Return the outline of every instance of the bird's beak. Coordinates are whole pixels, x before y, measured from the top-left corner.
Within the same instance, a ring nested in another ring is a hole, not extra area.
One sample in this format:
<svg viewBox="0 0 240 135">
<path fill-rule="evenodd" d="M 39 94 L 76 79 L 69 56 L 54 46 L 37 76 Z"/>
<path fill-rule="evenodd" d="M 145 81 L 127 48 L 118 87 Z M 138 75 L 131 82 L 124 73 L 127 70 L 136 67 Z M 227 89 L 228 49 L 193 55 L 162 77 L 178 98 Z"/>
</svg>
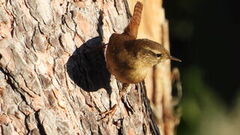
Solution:
<svg viewBox="0 0 240 135">
<path fill-rule="evenodd" d="M 174 61 L 181 62 L 183 62 L 181 60 L 175 57 L 171 56 L 169 56 L 169 59 Z"/>
</svg>

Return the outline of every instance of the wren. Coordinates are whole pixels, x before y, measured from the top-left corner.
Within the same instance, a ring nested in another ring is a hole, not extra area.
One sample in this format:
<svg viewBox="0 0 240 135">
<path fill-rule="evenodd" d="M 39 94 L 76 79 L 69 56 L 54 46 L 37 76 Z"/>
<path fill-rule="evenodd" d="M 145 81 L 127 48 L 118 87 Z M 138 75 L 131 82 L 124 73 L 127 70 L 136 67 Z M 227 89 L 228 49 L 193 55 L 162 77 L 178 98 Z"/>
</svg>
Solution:
<svg viewBox="0 0 240 135">
<path fill-rule="evenodd" d="M 122 34 L 113 33 L 110 38 L 107 48 L 106 53 L 106 60 L 107 68 L 111 74 L 113 74 L 116 78 L 118 80 L 124 84 L 122 90 L 120 94 L 120 99 L 121 99 L 129 84 L 133 84 L 141 82 L 144 80 L 147 74 L 152 68 L 155 65 L 165 60 L 169 59 L 177 61 L 182 61 L 178 59 L 173 57 L 172 57 L 168 51 L 160 44 L 156 42 L 146 39 L 137 39 L 138 28 L 140 24 L 141 17 L 143 6 L 141 2 L 137 2 L 134 8 L 133 15 L 128 25 L 124 30 Z M 110 111 L 115 111 L 116 105 L 109 111 L 107 111 L 107 114 L 112 112 Z"/>
<path fill-rule="evenodd" d="M 114 75 L 116 79 L 123 83 L 138 83 L 144 80 L 149 70 L 155 65 L 165 60 L 169 59 L 173 60 L 180 61 L 179 59 L 172 57 L 166 49 L 160 44 L 156 42 L 146 39 L 136 39 L 141 18 L 141 14 L 143 6 L 141 2 L 137 2 L 135 6 L 133 16 L 130 21 L 129 25 L 127 26 L 122 34 L 117 34 L 115 33 L 111 35 L 107 48 L 106 53 L 106 59 L 107 67 L 110 73 Z"/>
</svg>

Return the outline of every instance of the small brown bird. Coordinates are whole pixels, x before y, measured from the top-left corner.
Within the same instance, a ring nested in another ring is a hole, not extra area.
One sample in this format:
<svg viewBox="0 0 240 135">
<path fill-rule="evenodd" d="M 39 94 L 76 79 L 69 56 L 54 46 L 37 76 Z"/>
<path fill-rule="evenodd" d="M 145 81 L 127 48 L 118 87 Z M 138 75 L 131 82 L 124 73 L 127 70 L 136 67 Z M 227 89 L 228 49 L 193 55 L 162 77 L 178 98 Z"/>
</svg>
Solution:
<svg viewBox="0 0 240 135">
<path fill-rule="evenodd" d="M 109 45 L 108 45 L 106 54 L 107 62 L 107 67 L 110 72 L 114 75 L 115 75 L 116 79 L 122 82 L 123 83 L 138 83 L 144 80 L 149 70 L 155 65 L 161 62 L 162 61 L 169 59 L 173 60 L 180 61 L 180 60 L 169 55 L 169 52 L 160 44 L 156 42 L 146 39 L 129 39 L 129 37 L 125 35 L 121 34 L 113 34 L 110 39 Z"/>
<path fill-rule="evenodd" d="M 172 57 L 166 49 L 160 44 L 156 42 L 146 39 L 136 39 L 141 18 L 141 15 L 143 6 L 141 2 L 137 2 L 135 6 L 133 15 L 128 25 L 122 34 L 117 34 L 115 33 L 111 35 L 107 48 L 106 53 L 106 59 L 107 67 L 110 73 L 114 75 L 120 82 L 125 83 L 122 92 L 126 92 L 126 88 L 129 84 L 142 82 L 145 78 L 149 70 L 155 65 L 165 60 L 169 59 L 177 61 L 182 61 L 178 59 L 173 57 Z M 124 93 L 120 94 L 120 99 L 122 98 L 123 94 Z M 112 109 L 106 113 L 110 112 L 115 109 Z M 112 107 L 116 108 L 116 106 Z"/>
<path fill-rule="evenodd" d="M 128 26 L 125 28 L 124 33 L 120 34 L 115 33 L 111 35 L 107 48 L 106 55 L 106 59 L 107 67 L 111 74 L 115 75 L 116 79 L 124 83 L 137 83 L 143 81 L 147 74 L 150 69 L 155 65 L 159 63 L 164 60 L 169 59 L 173 60 L 180 61 L 179 59 L 172 57 L 166 49 L 160 44 L 156 42 L 146 39 L 136 39 L 141 18 L 141 14 L 143 6 L 141 2 L 137 2 L 135 6 L 133 16 Z"/>
</svg>

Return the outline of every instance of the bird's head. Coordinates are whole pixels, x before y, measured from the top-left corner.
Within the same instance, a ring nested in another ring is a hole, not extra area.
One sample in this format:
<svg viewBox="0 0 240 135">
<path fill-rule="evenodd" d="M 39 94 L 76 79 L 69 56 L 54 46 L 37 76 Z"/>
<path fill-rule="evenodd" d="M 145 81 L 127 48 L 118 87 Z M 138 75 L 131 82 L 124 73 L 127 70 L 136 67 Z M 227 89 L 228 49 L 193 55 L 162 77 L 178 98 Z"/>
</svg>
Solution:
<svg viewBox="0 0 240 135">
<path fill-rule="evenodd" d="M 168 51 L 160 44 L 156 42 L 149 40 L 145 39 L 136 40 L 136 41 L 134 46 L 139 49 L 136 49 L 136 52 L 138 59 L 142 61 L 150 66 L 153 66 L 165 60 L 169 60 L 168 59 L 176 61 L 181 62 L 181 60 L 170 55 L 169 51 Z"/>
</svg>

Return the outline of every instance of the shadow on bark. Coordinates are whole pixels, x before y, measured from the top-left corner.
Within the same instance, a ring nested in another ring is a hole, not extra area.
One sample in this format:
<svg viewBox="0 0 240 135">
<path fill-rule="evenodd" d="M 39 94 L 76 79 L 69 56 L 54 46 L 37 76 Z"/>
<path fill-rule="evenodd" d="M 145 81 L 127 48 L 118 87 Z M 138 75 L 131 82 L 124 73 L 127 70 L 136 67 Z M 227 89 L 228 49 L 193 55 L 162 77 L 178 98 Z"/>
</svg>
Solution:
<svg viewBox="0 0 240 135">
<path fill-rule="evenodd" d="M 101 88 L 102 88 L 106 89 L 108 93 L 111 93 L 110 80 L 110 74 L 107 70 L 104 55 L 103 50 L 101 46 L 101 39 L 100 37 L 96 37 L 89 40 L 74 51 L 74 53 L 70 57 L 67 62 L 67 70 L 68 74 L 73 81 L 80 87 L 84 90 L 89 92 L 96 91 Z"/>
</svg>

